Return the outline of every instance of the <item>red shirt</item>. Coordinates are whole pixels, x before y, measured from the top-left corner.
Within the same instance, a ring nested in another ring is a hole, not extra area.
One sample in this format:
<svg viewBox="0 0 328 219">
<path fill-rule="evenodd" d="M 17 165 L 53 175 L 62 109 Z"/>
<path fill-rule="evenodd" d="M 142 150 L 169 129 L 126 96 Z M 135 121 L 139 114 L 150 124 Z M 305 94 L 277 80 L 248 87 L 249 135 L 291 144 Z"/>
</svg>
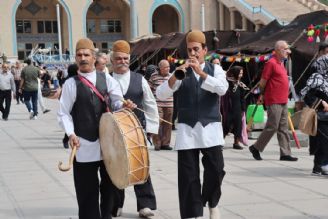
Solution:
<svg viewBox="0 0 328 219">
<path fill-rule="evenodd" d="M 288 102 L 289 88 L 289 83 L 288 78 L 287 71 L 284 66 L 284 63 L 277 59 L 274 55 L 266 64 L 265 62 L 264 68 L 262 74 L 262 79 L 266 80 L 267 81 L 264 93 L 264 101 L 265 105 L 280 104 L 285 104 Z"/>
</svg>

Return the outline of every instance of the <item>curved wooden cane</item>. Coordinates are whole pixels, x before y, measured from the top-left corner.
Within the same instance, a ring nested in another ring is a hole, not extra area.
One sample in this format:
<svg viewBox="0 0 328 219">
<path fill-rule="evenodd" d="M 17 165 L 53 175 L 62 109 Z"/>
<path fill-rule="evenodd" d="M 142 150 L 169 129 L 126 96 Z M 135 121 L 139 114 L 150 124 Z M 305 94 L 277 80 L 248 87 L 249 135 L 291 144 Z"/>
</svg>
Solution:
<svg viewBox="0 0 328 219">
<path fill-rule="evenodd" d="M 69 171 L 72 167 L 73 165 L 73 161 L 76 154 L 77 148 L 78 147 L 73 147 L 73 148 L 70 155 L 69 162 L 68 166 L 67 167 L 63 167 L 62 163 L 63 164 L 61 161 L 59 161 L 58 166 L 59 170 L 65 172 L 65 171 Z"/>
</svg>

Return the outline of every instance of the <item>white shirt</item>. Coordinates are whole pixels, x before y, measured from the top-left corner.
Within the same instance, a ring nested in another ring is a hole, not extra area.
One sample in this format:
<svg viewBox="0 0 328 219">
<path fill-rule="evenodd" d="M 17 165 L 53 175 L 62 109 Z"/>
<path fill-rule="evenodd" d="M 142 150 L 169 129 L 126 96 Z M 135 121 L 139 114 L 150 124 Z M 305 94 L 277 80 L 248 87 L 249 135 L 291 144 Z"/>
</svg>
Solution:
<svg viewBox="0 0 328 219">
<path fill-rule="evenodd" d="M 193 128 L 186 124 L 182 123 L 177 123 L 177 130 L 175 146 L 175 150 L 181 150 L 201 148 L 206 148 L 218 145 L 224 145 L 224 140 L 222 126 L 222 122 L 217 122 L 209 123 L 207 126 L 203 127 L 201 123 L 197 122 Z M 215 93 L 221 96 L 225 94 L 228 88 L 228 83 L 226 79 L 226 75 L 222 67 L 218 65 L 214 65 L 214 73 L 213 77 L 208 74 L 206 80 L 202 82 L 201 88 L 212 93 Z M 172 89 L 168 86 L 168 81 L 166 81 L 156 89 L 156 95 L 159 99 L 164 100 L 173 95 L 174 92 L 178 90 L 181 85 L 182 81 L 181 80 L 177 80 Z M 199 80 L 199 75 L 194 72 L 196 79 Z M 204 69 L 205 63 L 201 64 L 201 68 Z"/>
<path fill-rule="evenodd" d="M 146 126 L 146 132 L 149 133 L 157 134 L 159 129 L 159 116 L 156 101 L 147 81 L 142 77 L 142 82 L 143 98 L 142 103 L 143 109 L 146 113 L 145 112 Z M 113 73 L 113 78 L 117 80 L 119 82 L 123 95 L 125 95 L 126 94 L 129 87 L 130 81 L 130 76 L 131 72 L 129 70 L 127 73 L 121 74 Z"/>
<path fill-rule="evenodd" d="M 0 90 L 4 91 L 7 90 L 13 90 L 11 91 L 15 93 L 16 91 L 15 85 L 14 78 L 12 74 L 9 70 L 6 72 L 2 72 L 4 71 L 0 70 Z"/>
<path fill-rule="evenodd" d="M 67 135 L 75 134 L 73 121 L 70 113 L 72 109 L 76 99 L 76 83 L 74 78 L 69 78 L 65 83 L 62 90 L 62 94 L 60 100 L 60 105 L 59 110 L 57 114 L 57 118 L 60 126 L 64 129 Z M 78 162 L 90 162 L 102 160 L 99 139 L 93 142 L 79 137 L 80 143 L 80 147 L 76 154 L 76 158 Z M 106 82 L 111 104 L 112 109 L 116 110 L 121 108 L 123 104 L 121 100 L 123 99 L 122 93 L 120 89 L 119 84 L 108 74 L 106 74 Z M 96 86 L 96 71 L 94 71 L 90 73 L 78 73 L 82 76 L 86 78 L 90 81 Z"/>
</svg>

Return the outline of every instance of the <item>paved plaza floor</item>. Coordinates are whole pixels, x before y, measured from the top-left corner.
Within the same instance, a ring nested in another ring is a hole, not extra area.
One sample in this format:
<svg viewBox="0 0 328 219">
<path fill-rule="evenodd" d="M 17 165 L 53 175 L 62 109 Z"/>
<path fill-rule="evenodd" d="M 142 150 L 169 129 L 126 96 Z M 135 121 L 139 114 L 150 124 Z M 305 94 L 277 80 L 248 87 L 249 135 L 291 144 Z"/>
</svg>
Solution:
<svg viewBox="0 0 328 219">
<path fill-rule="evenodd" d="M 58 106 L 58 100 L 46 100 L 51 112 L 46 114 L 40 114 L 38 120 L 29 120 L 27 110 L 23 104 L 17 105 L 14 100 L 8 122 L 0 120 L 0 219 L 44 219 L 77 218 L 77 206 L 73 181 L 72 172 L 59 172 L 57 166 L 59 160 L 67 163 L 70 151 L 63 148 L 61 141 L 63 132 L 58 125 L 56 118 L 56 113 Z M 287 162 L 279 161 L 279 150 L 276 139 L 272 140 L 262 155 L 263 161 L 255 161 L 246 147 L 243 151 L 232 150 L 232 138 L 228 136 L 224 151 L 226 175 L 224 179 L 222 188 L 223 192 L 220 203 L 221 215 L 223 219 L 239 219 L 243 218 L 252 219 L 321 219 L 328 218 L 328 177 L 316 176 L 311 175 L 313 160 L 308 154 L 308 148 L 297 149 L 293 148 L 293 154 L 299 158 L 299 162 Z M 151 175 L 157 199 L 158 209 L 154 218 L 159 219 L 179 219 L 179 212 L 177 178 L 177 153 L 173 151 L 155 151 L 154 148 L 150 148 Z M 132 187 L 126 190 L 126 201 L 121 218 L 127 219 L 138 218 L 135 195 Z M 208 219 L 208 210 L 204 209 L 204 219 Z"/>
</svg>

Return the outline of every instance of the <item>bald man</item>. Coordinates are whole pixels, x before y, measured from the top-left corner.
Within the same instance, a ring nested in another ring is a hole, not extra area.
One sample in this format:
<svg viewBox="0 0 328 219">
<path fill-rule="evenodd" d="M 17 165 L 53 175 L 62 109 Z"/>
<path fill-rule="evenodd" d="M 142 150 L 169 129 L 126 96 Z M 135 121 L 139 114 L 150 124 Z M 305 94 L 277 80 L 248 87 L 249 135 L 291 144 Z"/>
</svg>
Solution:
<svg viewBox="0 0 328 219">
<path fill-rule="evenodd" d="M 280 161 L 297 161 L 297 158 L 291 156 L 290 140 L 288 130 L 288 109 L 287 107 L 289 91 L 289 83 L 287 71 L 284 65 L 284 62 L 291 53 L 289 46 L 286 41 L 280 40 L 275 43 L 275 55 L 270 60 L 265 63 L 260 82 L 261 98 L 264 98 L 264 103 L 267 109 L 268 117 L 265 127 L 254 145 L 250 146 L 249 149 L 252 155 L 255 160 L 262 160 L 260 153 L 264 151 L 265 148 L 275 133 L 277 133 L 277 137 L 280 148 Z"/>
<path fill-rule="evenodd" d="M 159 129 L 158 134 L 153 135 L 152 141 L 155 146 L 155 150 L 159 151 L 160 150 L 172 150 L 172 147 L 170 147 L 171 134 L 172 128 L 170 124 L 161 121 Z M 156 98 L 156 91 L 157 87 L 169 79 L 171 75 L 169 71 L 170 71 L 170 63 L 166 60 L 161 60 L 158 65 L 159 71 L 152 74 L 149 80 L 150 86 Z M 173 96 L 163 100 L 156 99 L 159 115 L 163 119 L 167 121 L 172 121 L 173 109 Z"/>
</svg>

